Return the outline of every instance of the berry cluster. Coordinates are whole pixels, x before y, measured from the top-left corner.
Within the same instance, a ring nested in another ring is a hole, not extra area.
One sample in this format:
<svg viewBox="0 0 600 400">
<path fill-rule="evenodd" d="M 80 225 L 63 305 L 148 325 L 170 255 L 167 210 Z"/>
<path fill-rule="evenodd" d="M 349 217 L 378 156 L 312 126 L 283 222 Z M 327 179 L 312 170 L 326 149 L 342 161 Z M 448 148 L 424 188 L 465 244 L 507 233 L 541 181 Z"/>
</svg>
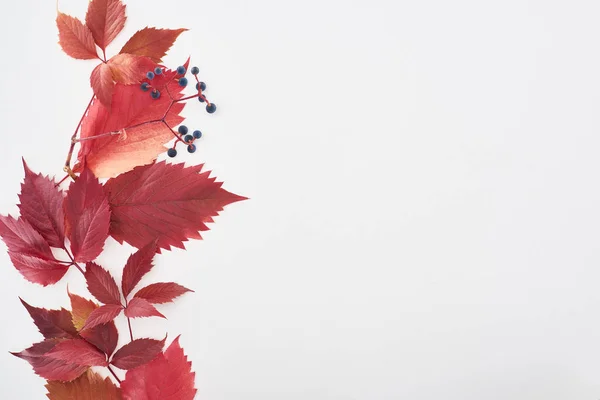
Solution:
<svg viewBox="0 0 600 400">
<path fill-rule="evenodd" d="M 178 138 L 172 148 L 168 150 L 167 155 L 172 158 L 176 156 L 177 152 L 176 147 L 179 142 L 182 142 L 188 145 L 187 149 L 189 153 L 196 153 L 197 148 L 194 142 L 202 137 L 202 131 L 196 130 L 191 134 L 188 133 L 189 131 L 188 127 L 184 125 L 180 125 L 178 129 L 178 134 L 175 134 Z"/>
</svg>

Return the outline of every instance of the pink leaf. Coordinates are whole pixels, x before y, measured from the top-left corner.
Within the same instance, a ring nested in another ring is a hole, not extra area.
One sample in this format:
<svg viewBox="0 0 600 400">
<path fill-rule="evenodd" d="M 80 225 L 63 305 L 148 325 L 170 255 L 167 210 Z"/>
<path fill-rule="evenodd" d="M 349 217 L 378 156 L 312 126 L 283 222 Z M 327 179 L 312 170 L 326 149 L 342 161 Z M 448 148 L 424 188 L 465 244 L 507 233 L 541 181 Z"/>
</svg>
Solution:
<svg viewBox="0 0 600 400">
<path fill-rule="evenodd" d="M 88 366 L 108 366 L 106 355 L 101 352 L 97 348 L 85 341 L 80 339 L 72 339 L 59 342 L 55 347 L 46 354 L 47 357 L 71 363 Z"/>
<path fill-rule="evenodd" d="M 157 248 L 155 243 L 151 243 L 130 256 L 124 268 L 123 272 L 122 285 L 123 295 L 127 298 L 131 292 L 140 281 L 144 275 L 148 273 L 152 269 L 153 265 L 152 262 Z"/>
<path fill-rule="evenodd" d="M 92 312 L 88 318 L 85 325 L 84 324 L 83 330 L 90 330 L 100 325 L 108 323 L 115 319 L 121 312 L 123 308 L 121 305 L 116 305 L 110 304 L 108 305 L 102 306 Z"/>
<path fill-rule="evenodd" d="M 43 286 L 54 284 L 61 280 L 68 270 L 69 268 L 67 265 L 59 263 L 53 260 L 42 259 L 35 256 L 26 254 L 9 252 L 9 255 L 13 264 L 18 271 L 22 274 L 24 278 L 33 283 L 41 284 Z"/>
<path fill-rule="evenodd" d="M 144 299 L 151 303 L 158 304 L 168 303 L 187 292 L 192 292 L 191 290 L 172 282 L 166 283 L 157 283 L 151 284 L 139 290 L 134 297 Z"/>
<path fill-rule="evenodd" d="M 147 301 L 143 299 L 139 298 L 133 298 L 129 303 L 124 312 L 126 317 L 130 318 L 151 317 L 155 316 L 165 318 L 167 318 L 162 314 L 151 304 Z"/>
<path fill-rule="evenodd" d="M 18 353 L 10 353 L 15 356 L 23 359 L 29 362 L 37 374 L 42 377 L 49 380 L 70 381 L 75 379 L 85 372 L 90 367 L 51 358 L 45 355 L 50 351 L 58 344 L 58 340 L 51 339 L 38 343 L 23 351 Z"/>
<path fill-rule="evenodd" d="M 128 370 L 138 367 L 149 362 L 157 356 L 162 351 L 166 338 L 160 341 L 152 339 L 137 339 L 125 345 L 115 353 L 111 361 L 112 364 L 121 369 Z"/>
<path fill-rule="evenodd" d="M 105 304 L 121 305 L 121 298 L 118 286 L 110 273 L 98 265 L 90 261 L 86 266 L 85 276 L 88 289 L 93 296 L 99 301 Z"/>
</svg>

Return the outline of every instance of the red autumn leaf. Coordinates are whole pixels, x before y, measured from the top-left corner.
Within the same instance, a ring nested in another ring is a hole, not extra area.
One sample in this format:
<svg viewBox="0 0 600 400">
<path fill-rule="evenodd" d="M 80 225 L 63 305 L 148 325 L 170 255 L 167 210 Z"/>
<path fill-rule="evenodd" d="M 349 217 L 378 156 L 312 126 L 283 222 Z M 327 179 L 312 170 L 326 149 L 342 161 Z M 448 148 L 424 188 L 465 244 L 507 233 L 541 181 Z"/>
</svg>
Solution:
<svg viewBox="0 0 600 400">
<path fill-rule="evenodd" d="M 177 338 L 169 347 L 164 354 L 161 354 L 149 363 L 138 368 L 128 371 L 126 375 L 126 379 L 122 382 L 121 387 L 124 400 L 193 400 L 197 391 L 195 388 L 195 373 L 191 371 L 191 365 L 179 344 L 179 338 Z"/>
<path fill-rule="evenodd" d="M 72 338 L 77 336 L 77 331 L 73 325 L 71 315 L 69 311 L 64 309 L 56 310 L 50 310 L 34 307 L 30 305 L 21 299 L 21 301 L 29 313 L 40 332 L 46 339 L 65 338 Z"/>
<path fill-rule="evenodd" d="M 154 316 L 161 317 L 166 319 L 166 317 L 161 313 L 150 303 L 144 299 L 140 298 L 133 298 L 128 304 L 124 312 L 126 317 L 131 318 L 153 317 Z"/>
<path fill-rule="evenodd" d="M 98 308 L 98 305 L 92 301 L 84 298 L 75 294 L 68 292 L 71 304 L 71 309 L 72 321 L 75 328 L 79 331 L 82 329 L 86 321 L 91 313 Z"/>
<path fill-rule="evenodd" d="M 109 305 L 102 306 L 92 312 L 86 321 L 86 323 L 83 328 L 83 330 L 90 330 L 100 325 L 106 324 L 114 320 L 122 311 L 123 307 L 120 305 L 109 304 Z"/>
<path fill-rule="evenodd" d="M 114 40 L 124 27 L 126 20 L 126 7 L 121 0 L 93 0 L 89 3 L 86 18 L 86 24 L 89 28 L 97 45 L 103 50 Z"/>
<path fill-rule="evenodd" d="M 166 283 L 157 283 L 151 284 L 139 290 L 134 296 L 134 298 L 140 298 L 155 304 L 162 304 L 170 302 L 187 292 L 192 292 L 191 290 L 172 282 Z"/>
<path fill-rule="evenodd" d="M 61 280 L 68 270 L 69 267 L 54 260 L 48 260 L 25 254 L 9 252 L 9 255 L 14 266 L 20 272 L 24 278 L 33 283 L 36 283 L 45 286 L 56 283 Z"/>
<path fill-rule="evenodd" d="M 30 223 L 35 230 L 45 239 L 50 246 L 60 248 L 64 246 L 65 233 L 63 207 L 63 194 L 52 179 L 32 172 L 23 159 L 25 174 L 24 182 L 21 186 L 20 202 L 19 207 L 21 214 L 21 218 Z"/>
<path fill-rule="evenodd" d="M 150 58 L 157 63 L 161 62 L 163 58 L 174 43 L 180 34 L 188 29 L 177 29 L 173 30 L 169 29 L 160 29 L 147 27 L 137 32 L 136 32 L 124 46 L 120 52 L 135 55 L 145 56 Z"/>
<path fill-rule="evenodd" d="M 182 88 L 174 78 L 178 75 L 176 71 L 166 71 L 152 80 L 152 86 L 161 92 L 160 99 L 153 99 L 148 92 L 142 91 L 138 85 L 130 85 L 116 84 L 110 111 L 99 101 L 94 102 L 83 122 L 81 132 L 82 141 L 75 170 L 79 171 L 84 163 L 100 178 L 108 178 L 130 170 L 137 166 L 152 163 L 158 155 L 166 151 L 165 144 L 174 138 L 173 132 L 168 128 L 179 125 L 183 120 L 180 114 L 184 108 L 184 102 L 173 102 L 182 98 Z"/>
<path fill-rule="evenodd" d="M 112 320 L 110 322 L 95 326 L 90 329 L 87 329 L 80 332 L 80 336 L 103 352 L 109 356 L 113 354 L 118 343 L 119 334 L 115 324 Z"/>
<path fill-rule="evenodd" d="M 203 165 L 184 168 L 183 164 L 168 164 L 161 162 L 155 164 L 136 168 L 107 182 L 105 188 L 111 207 L 111 236 L 121 243 L 125 241 L 139 249 L 156 240 L 160 248 L 169 249 L 173 246 L 183 248 L 183 242 L 190 238 L 201 239 L 199 232 L 208 230 L 206 222 L 212 222 L 212 218 L 228 204 L 246 199 L 222 189 L 222 184 L 209 177 L 209 172 L 199 173 Z"/>
<path fill-rule="evenodd" d="M 50 381 L 45 386 L 48 391 L 47 396 L 49 400 L 122 400 L 121 391 L 118 387 L 113 384 L 109 378 L 104 378 L 88 369 L 88 371 L 75 380 L 71 382 Z"/>
<path fill-rule="evenodd" d="M 37 375 L 49 380 L 70 381 L 75 379 L 85 372 L 89 367 L 84 365 L 80 365 L 51 358 L 45 355 L 55 347 L 60 342 L 57 340 L 47 340 L 38 343 L 23 351 L 18 353 L 10 353 L 29 362 Z"/>
<path fill-rule="evenodd" d="M 87 26 L 86 26 L 78 19 L 59 12 L 56 21 L 59 33 L 59 43 L 66 54 L 77 59 L 94 59 L 98 57 L 92 33 Z"/>
<path fill-rule="evenodd" d="M 10 216 L 0 216 L 0 235 L 6 244 L 10 252 L 26 254 L 47 260 L 55 260 L 49 245 L 39 233 L 26 221 L 22 219 L 17 220 Z"/>
<path fill-rule="evenodd" d="M 73 339 L 69 340 L 61 341 L 51 350 L 44 355 L 50 358 L 80 365 L 91 366 L 108 366 L 106 355 L 91 344 L 81 339 Z"/>
<path fill-rule="evenodd" d="M 111 68 L 108 64 L 101 63 L 92 71 L 90 79 L 91 86 L 95 94 L 102 104 L 110 108 L 115 85 Z"/>
<path fill-rule="evenodd" d="M 161 353 L 166 339 L 166 338 L 161 341 L 153 339 L 137 339 L 127 344 L 118 350 L 114 355 L 110 363 L 123 370 L 129 370 L 140 366 L 149 362 L 154 359 L 157 355 Z"/>
<path fill-rule="evenodd" d="M 64 203 L 67 236 L 71 243 L 71 247 L 75 260 L 81 262 L 93 261 L 101 253 L 108 235 L 110 219 L 110 212 L 107 200 L 101 185 L 98 180 L 89 169 L 85 168 L 76 181 L 71 184 Z"/>
<path fill-rule="evenodd" d="M 124 297 L 127 298 L 131 292 L 140 281 L 144 275 L 148 273 L 152 269 L 153 265 L 152 262 L 157 248 L 155 243 L 150 243 L 130 256 L 123 270 L 122 285 L 122 289 Z"/>
<path fill-rule="evenodd" d="M 146 57 L 132 55 L 130 54 L 118 54 L 110 59 L 107 64 L 111 68 L 113 79 L 117 82 L 127 85 L 134 84 L 138 84 L 146 78 L 146 73 L 155 69 L 156 65 L 152 60 Z"/>
<path fill-rule="evenodd" d="M 85 276 L 88 289 L 93 296 L 99 301 L 105 304 L 121 305 L 121 298 L 118 286 L 110 273 L 98 265 L 92 262 L 86 264 Z"/>
</svg>

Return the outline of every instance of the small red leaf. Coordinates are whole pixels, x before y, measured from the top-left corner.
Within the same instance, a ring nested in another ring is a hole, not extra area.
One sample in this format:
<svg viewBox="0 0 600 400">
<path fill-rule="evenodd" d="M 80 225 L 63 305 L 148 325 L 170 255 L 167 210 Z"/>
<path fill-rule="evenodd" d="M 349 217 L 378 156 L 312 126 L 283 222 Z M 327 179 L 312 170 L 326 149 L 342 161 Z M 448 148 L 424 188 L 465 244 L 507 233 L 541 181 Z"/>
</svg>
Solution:
<svg viewBox="0 0 600 400">
<path fill-rule="evenodd" d="M 113 354 L 118 343 L 119 334 L 114 321 L 110 321 L 110 322 L 92 327 L 91 329 L 84 330 L 80 332 L 80 336 L 95 346 L 109 356 Z"/>
<path fill-rule="evenodd" d="M 66 54 L 77 59 L 94 59 L 98 57 L 92 33 L 87 26 L 86 26 L 78 19 L 59 12 L 56 21 L 59 32 L 59 43 Z"/>
<path fill-rule="evenodd" d="M 47 241 L 50 246 L 60 248 L 64 246 L 65 233 L 63 207 L 63 195 L 53 180 L 40 174 L 36 174 L 31 171 L 23 159 L 25 174 L 25 179 L 21 186 L 20 203 L 19 207 L 22 219 L 30 223 L 35 230 Z"/>
<path fill-rule="evenodd" d="M 86 18 L 86 24 L 89 28 L 97 45 L 103 50 L 114 40 L 124 27 L 126 20 L 126 7 L 121 0 L 93 0 L 89 3 Z"/>
<path fill-rule="evenodd" d="M 103 104 L 110 109 L 115 85 L 113 78 L 112 71 L 109 65 L 104 63 L 101 63 L 91 72 L 90 83 L 95 95 L 100 101 Z"/>
<path fill-rule="evenodd" d="M 90 330 L 96 327 L 110 322 L 116 318 L 121 312 L 123 308 L 121 305 L 116 305 L 110 304 L 108 305 L 102 306 L 92 312 L 88 318 L 85 325 L 84 324 L 83 330 Z"/>
<path fill-rule="evenodd" d="M 101 253 L 108 234 L 110 219 L 110 212 L 107 200 L 102 187 L 98 180 L 89 169 L 85 168 L 76 181 L 71 184 L 64 203 L 67 235 L 71 242 L 71 248 L 76 261 L 83 262 L 92 261 Z"/>
<path fill-rule="evenodd" d="M 75 380 L 71 382 L 50 381 L 45 386 L 48 391 L 47 396 L 49 400 L 122 400 L 121 390 L 113 384 L 109 378 L 104 378 L 88 369 L 88 371 Z"/>
<path fill-rule="evenodd" d="M 75 379 L 85 372 L 89 367 L 59 360 L 48 357 L 45 354 L 52 350 L 59 342 L 58 340 L 47 340 L 38 343 L 23 351 L 18 353 L 10 353 L 15 356 L 23 359 L 29 362 L 37 374 L 42 377 L 49 380 L 70 381 Z"/>
<path fill-rule="evenodd" d="M 69 311 L 64 309 L 56 310 L 50 310 L 34 307 L 30 305 L 21 299 L 21 301 L 29 313 L 40 332 L 46 339 L 63 338 L 72 338 L 77 336 L 77 331 L 73 325 L 71 315 Z"/>
<path fill-rule="evenodd" d="M 149 243 L 156 241 L 160 248 L 169 249 L 173 246 L 183 248 L 183 242 L 191 238 L 201 238 L 198 232 L 208 230 L 206 223 L 228 204 L 246 199 L 222 189 L 222 184 L 209 177 L 209 172 L 199 173 L 203 165 L 186 167 L 181 164 L 168 164 L 161 162 L 151 165 L 139 167 L 110 180 L 104 185 L 111 207 L 111 234 L 120 244 L 124 241 L 140 249 Z"/>
<path fill-rule="evenodd" d="M 139 298 L 133 298 L 129 303 L 124 312 L 126 317 L 131 318 L 151 317 L 155 316 L 165 318 L 167 318 L 162 314 L 151 304 L 147 301 L 143 299 Z"/>
<path fill-rule="evenodd" d="M 195 388 L 195 373 L 191 371 L 191 365 L 179 344 L 179 338 L 177 338 L 169 347 L 164 354 L 161 354 L 149 363 L 138 368 L 128 371 L 125 379 L 121 385 L 124 400 L 193 400 L 197 391 Z"/>
<path fill-rule="evenodd" d="M 0 216 L 0 235 L 8 247 L 8 250 L 14 253 L 21 253 L 48 260 L 55 260 L 49 245 L 39 233 L 26 221 L 22 219 L 15 219 L 10 216 Z"/>
<path fill-rule="evenodd" d="M 110 59 L 107 64 L 110 68 L 115 81 L 126 85 L 138 84 L 146 78 L 146 73 L 155 69 L 156 65 L 152 60 L 146 57 L 132 55 L 130 54 L 118 54 Z"/>
<path fill-rule="evenodd" d="M 53 260 L 42 259 L 28 254 L 8 252 L 13 264 L 18 271 L 22 274 L 24 278 L 33 283 L 36 283 L 45 286 L 56 283 L 61 280 L 68 270 L 69 268 L 67 265 L 59 263 Z"/>
<path fill-rule="evenodd" d="M 71 305 L 71 312 L 73 324 L 78 331 L 82 329 L 87 319 L 92 312 L 98 308 L 98 305 L 92 301 L 84 298 L 75 294 L 68 293 L 70 299 Z"/>
<path fill-rule="evenodd" d="M 131 292 L 140 281 L 144 275 L 148 273 L 153 268 L 153 259 L 156 252 L 157 248 L 155 243 L 151 243 L 130 256 L 123 270 L 122 287 L 124 297 L 127 298 Z"/>
<path fill-rule="evenodd" d="M 88 366 L 107 366 L 108 364 L 105 354 L 100 351 L 95 347 L 84 340 L 78 339 L 73 339 L 69 340 L 61 341 L 51 350 L 45 354 L 47 357 L 71 363 Z"/>
<path fill-rule="evenodd" d="M 134 296 L 134 298 L 141 298 L 146 300 L 151 303 L 158 304 L 168 303 L 187 292 L 191 292 L 193 291 L 175 283 L 169 282 L 167 283 L 155 283 L 147 286 L 139 290 Z"/>
<path fill-rule="evenodd" d="M 121 369 L 126 370 L 132 369 L 138 367 L 151 361 L 162 351 L 166 338 L 160 341 L 152 339 L 137 339 L 127 344 L 118 350 L 114 355 L 111 361 L 112 364 Z"/>
<path fill-rule="evenodd" d="M 125 44 L 120 53 L 124 53 L 148 57 L 157 63 L 160 63 L 162 58 L 174 43 L 180 34 L 188 29 L 178 29 L 174 30 L 168 29 L 159 29 L 146 27 L 133 35 L 129 41 Z"/>
<path fill-rule="evenodd" d="M 98 265 L 92 262 L 86 264 L 85 276 L 88 289 L 93 296 L 99 301 L 105 304 L 121 305 L 121 298 L 118 286 L 110 273 Z"/>
</svg>

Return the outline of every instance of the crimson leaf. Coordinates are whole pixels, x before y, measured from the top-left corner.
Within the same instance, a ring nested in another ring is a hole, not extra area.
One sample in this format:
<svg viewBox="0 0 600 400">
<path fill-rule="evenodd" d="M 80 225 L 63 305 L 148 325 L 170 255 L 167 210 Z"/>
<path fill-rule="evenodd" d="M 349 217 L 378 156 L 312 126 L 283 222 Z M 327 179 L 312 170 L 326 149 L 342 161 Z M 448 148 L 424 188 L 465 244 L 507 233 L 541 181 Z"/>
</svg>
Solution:
<svg viewBox="0 0 600 400">
<path fill-rule="evenodd" d="M 160 341 L 153 339 L 137 339 L 127 344 L 118 350 L 114 355 L 111 361 L 112 364 L 121 369 L 127 370 L 135 368 L 151 361 L 162 351 L 166 338 Z"/>
</svg>

